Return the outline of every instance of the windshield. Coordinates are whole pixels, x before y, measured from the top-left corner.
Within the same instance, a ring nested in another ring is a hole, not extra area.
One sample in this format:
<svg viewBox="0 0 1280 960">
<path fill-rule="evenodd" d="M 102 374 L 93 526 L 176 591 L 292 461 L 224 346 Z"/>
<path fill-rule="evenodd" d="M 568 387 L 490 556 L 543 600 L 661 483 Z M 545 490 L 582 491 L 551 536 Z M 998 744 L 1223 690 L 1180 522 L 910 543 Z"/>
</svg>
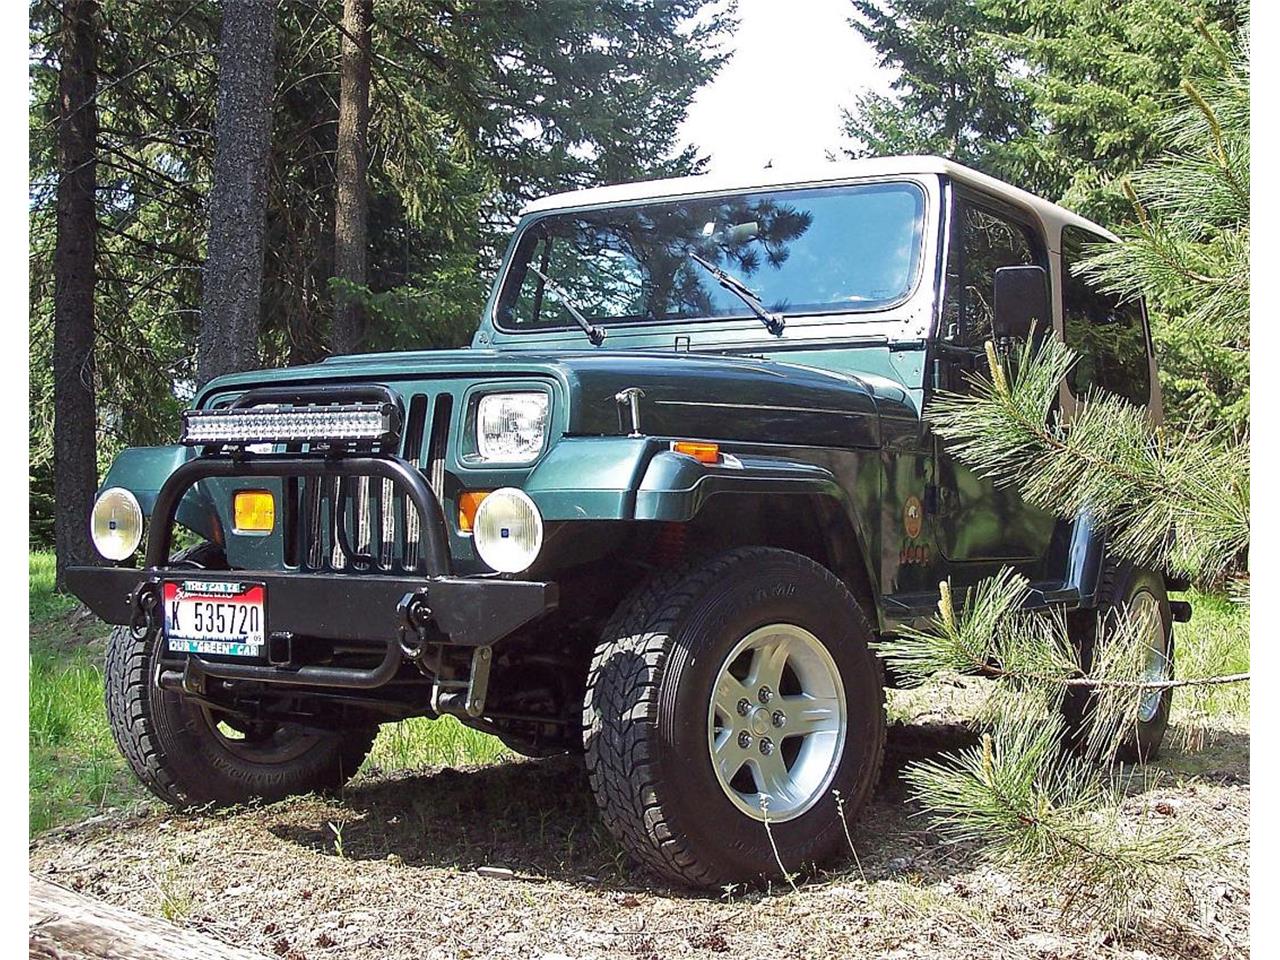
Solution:
<svg viewBox="0 0 1280 960">
<path fill-rule="evenodd" d="M 921 255 L 925 194 L 909 183 L 883 183 L 690 199 L 551 214 L 533 221 L 521 234 L 498 300 L 497 317 L 500 327 L 517 330 L 569 327 L 576 322 L 553 288 L 559 287 L 590 322 L 606 324 L 753 316 L 747 304 L 696 262 L 699 256 L 742 282 L 768 311 L 788 317 L 818 313 L 874 311 L 896 304 L 912 291 Z"/>
</svg>

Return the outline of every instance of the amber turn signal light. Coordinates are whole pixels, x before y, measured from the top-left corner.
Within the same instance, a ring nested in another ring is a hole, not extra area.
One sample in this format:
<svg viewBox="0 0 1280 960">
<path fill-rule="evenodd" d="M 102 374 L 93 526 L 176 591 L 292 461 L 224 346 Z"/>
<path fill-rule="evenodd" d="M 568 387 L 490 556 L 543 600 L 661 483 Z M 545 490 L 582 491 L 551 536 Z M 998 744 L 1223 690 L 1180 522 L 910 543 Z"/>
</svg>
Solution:
<svg viewBox="0 0 1280 960">
<path fill-rule="evenodd" d="M 709 464 L 719 463 L 720 453 L 718 444 L 713 443 L 690 441 L 674 441 L 671 445 L 671 449 L 675 452 L 687 455 L 702 463 Z"/>
<path fill-rule="evenodd" d="M 465 491 L 458 498 L 458 527 L 461 532 L 471 532 L 473 528 L 475 515 L 481 503 L 488 495 L 488 491 Z"/>
<path fill-rule="evenodd" d="M 262 490 L 240 490 L 234 494 L 234 524 L 236 533 L 268 533 L 274 528 L 274 498 L 271 492 Z"/>
</svg>

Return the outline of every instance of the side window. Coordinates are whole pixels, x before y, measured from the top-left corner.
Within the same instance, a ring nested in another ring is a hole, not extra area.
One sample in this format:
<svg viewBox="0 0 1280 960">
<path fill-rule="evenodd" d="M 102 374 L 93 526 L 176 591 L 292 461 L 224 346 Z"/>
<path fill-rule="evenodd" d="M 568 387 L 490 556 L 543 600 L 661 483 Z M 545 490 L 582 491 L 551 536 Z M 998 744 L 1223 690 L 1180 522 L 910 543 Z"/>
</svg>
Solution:
<svg viewBox="0 0 1280 960">
<path fill-rule="evenodd" d="M 1030 228 L 995 211 L 961 199 L 952 220 L 946 283 L 946 295 L 943 306 L 943 336 L 955 345 L 978 348 L 991 336 L 994 299 L 994 273 L 998 267 L 1036 264 L 1039 260 L 1034 235 Z"/>
<path fill-rule="evenodd" d="M 1072 395 L 1082 399 L 1092 390 L 1104 390 L 1140 406 L 1146 405 L 1151 397 L 1146 333 L 1140 301 L 1120 302 L 1118 297 L 1104 293 L 1074 274 L 1088 243 L 1106 242 L 1104 238 L 1077 227 L 1067 226 L 1062 233 L 1064 331 L 1066 343 L 1079 355 L 1079 360 L 1067 376 Z"/>
</svg>

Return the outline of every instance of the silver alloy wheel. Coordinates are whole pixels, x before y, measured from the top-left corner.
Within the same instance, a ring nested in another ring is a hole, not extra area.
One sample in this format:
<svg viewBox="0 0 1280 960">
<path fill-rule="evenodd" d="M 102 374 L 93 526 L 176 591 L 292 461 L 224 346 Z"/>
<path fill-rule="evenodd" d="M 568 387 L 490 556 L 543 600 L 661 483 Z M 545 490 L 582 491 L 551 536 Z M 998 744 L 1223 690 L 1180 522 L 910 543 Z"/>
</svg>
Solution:
<svg viewBox="0 0 1280 960">
<path fill-rule="evenodd" d="M 1168 640 L 1161 615 L 1158 600 L 1150 593 L 1144 590 L 1135 595 L 1129 605 L 1130 617 L 1146 617 L 1148 624 L 1148 649 L 1141 679 L 1151 682 L 1169 680 L 1171 673 L 1171 666 L 1168 654 Z M 1145 689 L 1139 705 L 1138 720 L 1143 723 L 1150 722 L 1158 712 L 1165 690 L 1161 688 Z"/>
<path fill-rule="evenodd" d="M 830 785 L 843 752 L 848 720 L 844 689 L 834 658 L 814 634 L 797 625 L 781 623 L 758 628 L 739 641 L 720 666 L 708 711 L 708 743 L 713 769 L 725 794 L 741 812 L 758 820 L 785 821 L 800 816 L 817 802 Z"/>
</svg>

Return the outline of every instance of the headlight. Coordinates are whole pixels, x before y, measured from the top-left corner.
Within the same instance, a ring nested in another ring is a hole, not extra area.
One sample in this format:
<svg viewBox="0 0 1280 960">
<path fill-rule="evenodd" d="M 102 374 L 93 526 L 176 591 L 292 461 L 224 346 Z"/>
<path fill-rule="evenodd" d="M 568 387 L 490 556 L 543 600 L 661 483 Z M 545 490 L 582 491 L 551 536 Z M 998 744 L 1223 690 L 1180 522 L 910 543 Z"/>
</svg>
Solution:
<svg viewBox="0 0 1280 960">
<path fill-rule="evenodd" d="M 105 490 L 96 500 L 91 513 L 91 536 L 96 549 L 104 558 L 114 561 L 122 561 L 132 556 L 141 541 L 143 529 L 143 513 L 137 500 L 131 492 L 123 488 L 115 487 Z"/>
<path fill-rule="evenodd" d="M 534 562 L 541 548 L 543 537 L 543 522 L 536 505 L 523 491 L 512 488 L 503 488 L 489 493 L 480 504 L 474 519 L 473 534 L 475 546 L 482 560 L 496 571 L 506 573 L 517 573 L 526 569 Z"/>
<path fill-rule="evenodd" d="M 477 447 L 480 459 L 510 463 L 531 463 L 542 451 L 545 441 L 550 396 L 541 392 L 523 392 L 485 395 L 479 401 L 477 419 Z"/>
</svg>

